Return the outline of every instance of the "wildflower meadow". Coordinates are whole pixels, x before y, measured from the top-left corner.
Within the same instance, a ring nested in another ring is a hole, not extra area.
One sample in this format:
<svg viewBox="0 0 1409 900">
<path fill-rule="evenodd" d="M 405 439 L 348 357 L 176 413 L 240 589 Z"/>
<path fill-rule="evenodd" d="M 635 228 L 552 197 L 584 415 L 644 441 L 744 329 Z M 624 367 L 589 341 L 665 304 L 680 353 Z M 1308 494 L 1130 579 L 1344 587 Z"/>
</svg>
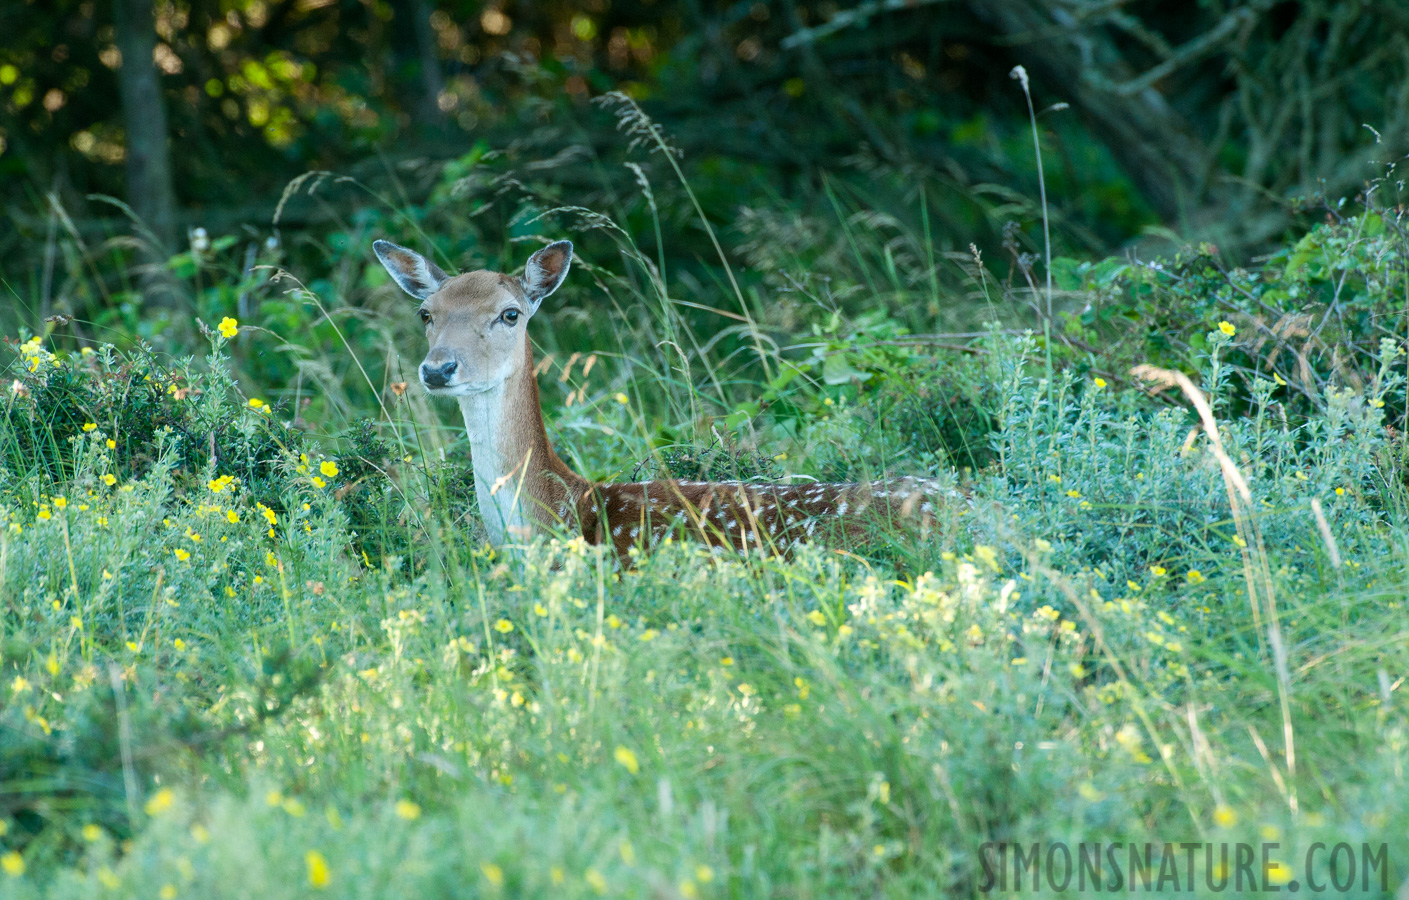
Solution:
<svg viewBox="0 0 1409 900">
<path fill-rule="evenodd" d="M 1409 217 L 1405 205 L 1405 14 L 1394 3 L 1070 3 L 1053 0 L 733 4 L 291 0 L 62 1 L 0 8 L 0 15 L 0 688 L 0 898 L 6 900 L 599 897 L 687 900 L 1117 895 L 1409 897 Z M 946 492 L 920 524 L 829 530 L 784 552 L 719 552 L 678 534 L 621 553 L 564 527 L 544 536 L 485 528 L 461 410 L 421 386 L 427 327 L 371 249 L 381 239 L 426 255 L 425 271 L 522 273 L 532 252 L 571 240 L 569 277 L 524 319 L 547 436 L 566 465 L 596 483 L 675 480 L 801 485 L 923 479 Z"/>
<path fill-rule="evenodd" d="M 1405 634 L 1404 344 L 1387 323 L 1377 341 L 1349 321 L 1333 340 L 1360 349 L 1334 360 L 1308 342 L 1279 360 L 1268 351 L 1262 307 L 1331 279 L 1354 282 L 1366 315 L 1397 308 L 1403 284 L 1389 211 L 1323 226 L 1262 269 L 1231 276 L 1250 308 L 1222 302 L 1190 318 L 1183 358 L 1128 373 L 1119 343 L 1096 355 L 995 322 L 953 351 L 875 337 L 908 331 L 867 311 L 824 312 L 807 351 L 785 350 L 772 312 L 752 324 L 769 342 L 746 364 L 715 358 L 696 386 L 652 340 L 592 353 L 545 345 L 549 429 L 575 466 L 604 479 L 641 466 L 755 467 L 771 480 L 950 472 L 967 487 L 927 534 L 884 535 L 858 546 L 807 545 L 786 557 L 720 555 L 680 540 L 625 559 L 569 536 L 495 549 L 483 541 L 455 416 L 401 382 L 419 359 L 410 305 L 368 264 L 360 282 L 373 305 L 341 313 L 307 287 L 287 289 L 310 316 L 306 338 L 232 316 L 204 316 L 200 352 L 178 356 L 142 342 L 85 344 L 59 326 L 10 340 L 0 433 L 0 587 L 4 600 L 0 882 L 7 897 L 602 896 L 927 896 L 980 893 L 986 843 L 1219 842 L 1273 847 L 1258 884 L 1345 876 L 1311 846 L 1389 847 L 1354 877 L 1357 896 L 1398 890 L 1409 814 L 1401 688 L 1409 657 Z M 1191 286 L 1222 277 L 1197 258 L 1176 269 L 1127 265 L 1099 288 L 1077 266 L 1063 303 L 1202 302 Z M 738 397 L 709 445 L 666 438 L 657 422 Z M 274 348 L 316 361 L 261 391 Z M 647 327 L 692 342 L 691 323 L 657 304 Z M 222 306 L 216 258 L 196 303 Z M 318 368 L 357 374 L 341 394 Z"/>
</svg>

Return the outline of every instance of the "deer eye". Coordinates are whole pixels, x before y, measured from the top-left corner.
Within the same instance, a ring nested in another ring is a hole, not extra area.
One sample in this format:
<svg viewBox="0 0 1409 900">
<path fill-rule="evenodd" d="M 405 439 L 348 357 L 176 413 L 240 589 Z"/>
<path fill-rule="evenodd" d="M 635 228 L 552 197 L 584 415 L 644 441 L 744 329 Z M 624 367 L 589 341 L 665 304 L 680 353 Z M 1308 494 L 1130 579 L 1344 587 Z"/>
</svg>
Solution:
<svg viewBox="0 0 1409 900">
<path fill-rule="evenodd" d="M 425 309 L 423 308 L 419 310 L 420 318 L 423 324 L 428 325 L 431 321 L 431 314 Z"/>
<path fill-rule="evenodd" d="M 501 314 L 500 319 L 511 328 L 516 324 L 520 316 L 519 310 L 514 309 L 508 309 Z"/>
</svg>

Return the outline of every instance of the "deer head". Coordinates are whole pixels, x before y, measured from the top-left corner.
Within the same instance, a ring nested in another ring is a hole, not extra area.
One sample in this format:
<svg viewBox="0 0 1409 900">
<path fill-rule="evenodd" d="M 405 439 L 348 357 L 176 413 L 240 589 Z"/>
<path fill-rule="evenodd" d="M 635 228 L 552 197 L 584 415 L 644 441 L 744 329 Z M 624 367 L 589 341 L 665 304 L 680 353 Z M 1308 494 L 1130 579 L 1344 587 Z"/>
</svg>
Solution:
<svg viewBox="0 0 1409 900">
<path fill-rule="evenodd" d="M 430 347 L 418 371 L 423 386 L 433 395 L 461 397 L 489 391 L 503 384 L 525 360 L 526 326 L 545 298 L 558 288 L 568 272 L 573 248 L 569 241 L 558 241 L 531 255 L 521 278 L 483 270 L 451 277 L 416 252 L 381 239 L 373 244 L 376 255 L 401 288 L 420 302 L 419 313 Z"/>
</svg>

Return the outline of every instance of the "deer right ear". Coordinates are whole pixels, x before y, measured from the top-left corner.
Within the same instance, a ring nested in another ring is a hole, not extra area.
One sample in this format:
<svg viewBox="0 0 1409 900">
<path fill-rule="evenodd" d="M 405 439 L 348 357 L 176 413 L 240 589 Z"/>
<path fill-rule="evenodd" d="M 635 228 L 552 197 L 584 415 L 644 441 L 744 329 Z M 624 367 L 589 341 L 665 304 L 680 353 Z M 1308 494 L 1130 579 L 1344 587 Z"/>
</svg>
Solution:
<svg viewBox="0 0 1409 900">
<path fill-rule="evenodd" d="M 417 300 L 424 300 L 439 290 L 448 278 L 444 272 L 432 262 L 413 251 L 385 240 L 376 240 L 373 245 L 374 252 L 387 270 L 402 289 Z"/>
</svg>

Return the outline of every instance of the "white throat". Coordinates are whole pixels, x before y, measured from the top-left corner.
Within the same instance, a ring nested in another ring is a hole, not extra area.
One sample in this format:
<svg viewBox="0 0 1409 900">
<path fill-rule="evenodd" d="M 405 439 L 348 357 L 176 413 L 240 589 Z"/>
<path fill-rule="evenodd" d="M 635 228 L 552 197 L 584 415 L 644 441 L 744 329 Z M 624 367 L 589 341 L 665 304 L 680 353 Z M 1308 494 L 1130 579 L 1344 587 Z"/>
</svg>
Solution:
<svg viewBox="0 0 1409 900">
<path fill-rule="evenodd" d="M 490 389 L 458 397 L 471 449 L 477 501 L 492 544 L 501 547 L 514 531 L 520 533 L 528 524 L 522 512 L 526 503 L 531 502 L 523 492 L 525 467 L 523 459 L 508 459 L 506 444 L 512 439 L 506 426 L 507 400 L 506 381 Z"/>
</svg>

